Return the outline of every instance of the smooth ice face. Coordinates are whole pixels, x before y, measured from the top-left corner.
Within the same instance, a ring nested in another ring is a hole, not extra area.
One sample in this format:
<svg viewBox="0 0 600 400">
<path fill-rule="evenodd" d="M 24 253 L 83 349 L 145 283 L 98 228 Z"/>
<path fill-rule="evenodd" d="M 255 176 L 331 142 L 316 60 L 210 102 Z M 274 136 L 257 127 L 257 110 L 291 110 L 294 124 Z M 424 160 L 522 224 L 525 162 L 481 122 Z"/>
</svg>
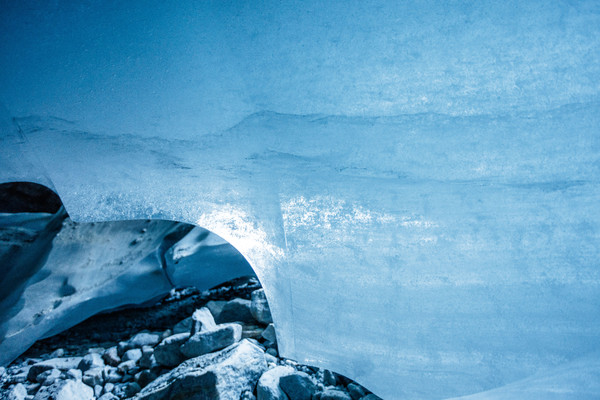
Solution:
<svg viewBox="0 0 600 400">
<path fill-rule="evenodd" d="M 329 368 L 354 378 L 384 398 L 441 398 L 467 395 L 504 386 L 507 394 L 531 375 L 542 395 L 557 389 L 539 376 L 575 377 L 571 365 L 590 369 L 574 386 L 573 398 L 597 397 L 595 353 L 600 341 L 599 213 L 600 125 L 600 11 L 596 3 L 484 2 L 446 6 L 436 2 L 400 5 L 396 2 L 254 6 L 211 1 L 171 8 L 159 4 L 141 9 L 129 5 L 62 7 L 31 14 L 15 4 L 3 11 L 3 97 L 18 119 L 27 142 L 3 138 L 1 180 L 26 179 L 29 171 L 12 150 L 35 156 L 51 181 L 72 217 L 81 221 L 148 218 L 180 220 L 209 229 L 232 244 L 248 259 L 266 289 L 283 356 Z M 29 114 L 52 115 L 76 122 L 35 116 Z M 41 179 L 36 171 L 27 180 Z"/>
</svg>

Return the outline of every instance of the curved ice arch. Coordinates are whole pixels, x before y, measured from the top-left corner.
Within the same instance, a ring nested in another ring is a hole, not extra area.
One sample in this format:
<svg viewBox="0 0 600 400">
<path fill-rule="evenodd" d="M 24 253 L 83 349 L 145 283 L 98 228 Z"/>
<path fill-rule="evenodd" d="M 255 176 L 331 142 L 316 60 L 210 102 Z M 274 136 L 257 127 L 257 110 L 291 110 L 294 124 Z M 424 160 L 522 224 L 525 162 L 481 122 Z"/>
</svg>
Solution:
<svg viewBox="0 0 600 400">
<path fill-rule="evenodd" d="M 385 399 L 409 397 L 440 398 L 465 395 L 498 387 L 596 351 L 600 335 L 600 298 L 598 186 L 600 155 L 598 103 L 591 103 L 542 112 L 495 116 L 453 117 L 431 114 L 372 119 L 259 113 L 221 134 L 187 141 L 87 133 L 57 120 L 27 119 L 19 121 L 27 140 L 26 150 L 36 154 L 73 219 L 84 221 L 156 218 L 189 222 L 209 229 L 233 244 L 246 257 L 264 285 L 278 331 L 281 355 L 334 370 L 355 379 Z M 583 379 L 580 386 L 582 394 L 593 384 Z"/>
</svg>

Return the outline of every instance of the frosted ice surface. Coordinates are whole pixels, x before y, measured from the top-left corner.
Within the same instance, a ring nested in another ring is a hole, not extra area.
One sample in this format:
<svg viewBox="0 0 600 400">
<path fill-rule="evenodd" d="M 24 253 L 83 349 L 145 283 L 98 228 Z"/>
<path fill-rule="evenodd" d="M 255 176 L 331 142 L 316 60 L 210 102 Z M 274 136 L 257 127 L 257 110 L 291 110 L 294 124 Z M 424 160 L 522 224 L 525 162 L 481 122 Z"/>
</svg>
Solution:
<svg viewBox="0 0 600 400">
<path fill-rule="evenodd" d="M 34 14 L 28 37 L 1 36 L 6 50 L 2 63 L 5 101 L 16 116 L 55 115 L 76 122 L 34 117 L 17 119 L 27 139 L 26 154 L 36 154 L 73 219 L 81 221 L 157 218 L 195 223 L 230 242 L 246 257 L 264 285 L 278 332 L 282 355 L 335 370 L 359 381 L 384 399 L 457 397 L 502 387 L 594 353 L 600 342 L 600 236 L 599 232 L 600 120 L 600 10 L 596 2 L 515 2 L 460 4 L 373 2 L 254 6 L 208 1 L 167 10 L 159 4 L 142 10 L 121 4 L 105 10 L 89 5 Z M 19 32 L 19 6 L 3 11 L 4 32 Z M 593 371 L 581 378 L 575 389 L 594 393 Z M 54 24 L 61 17 L 71 24 Z"/>
</svg>

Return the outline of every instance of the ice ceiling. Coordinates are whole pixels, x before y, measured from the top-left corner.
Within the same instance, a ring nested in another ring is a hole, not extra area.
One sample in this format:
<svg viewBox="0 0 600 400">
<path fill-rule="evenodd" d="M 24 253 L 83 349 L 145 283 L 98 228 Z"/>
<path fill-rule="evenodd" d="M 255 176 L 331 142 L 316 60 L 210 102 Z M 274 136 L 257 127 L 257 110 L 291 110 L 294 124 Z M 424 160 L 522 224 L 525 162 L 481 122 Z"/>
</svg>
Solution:
<svg viewBox="0 0 600 400">
<path fill-rule="evenodd" d="M 335 370 L 355 379 L 385 399 L 454 397 L 492 390 L 479 396 L 543 398 L 560 393 L 566 398 L 597 398 L 600 394 L 600 338 L 600 183 L 600 7 L 597 1 L 359 2 L 277 2 L 205 1 L 81 2 L 4 2 L 0 11 L 0 97 L 17 125 L 4 116 L 0 154 L 0 182 L 24 180 L 46 184 L 57 191 L 74 221 L 156 218 L 194 223 L 218 234 L 239 249 L 258 274 L 269 297 L 282 355 Z"/>
</svg>

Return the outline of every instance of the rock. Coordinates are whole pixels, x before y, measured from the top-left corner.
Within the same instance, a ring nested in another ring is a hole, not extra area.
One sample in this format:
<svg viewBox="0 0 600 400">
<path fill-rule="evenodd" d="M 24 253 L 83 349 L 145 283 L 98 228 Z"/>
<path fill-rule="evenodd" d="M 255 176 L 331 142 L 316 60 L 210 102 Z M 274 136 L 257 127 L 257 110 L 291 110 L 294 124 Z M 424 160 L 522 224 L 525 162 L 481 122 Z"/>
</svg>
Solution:
<svg viewBox="0 0 600 400">
<path fill-rule="evenodd" d="M 49 386 L 40 388 L 33 400 L 92 400 L 94 397 L 94 390 L 80 381 L 69 380 L 65 381 L 60 380 Z"/>
<path fill-rule="evenodd" d="M 220 324 L 213 330 L 199 332 L 190 337 L 188 341 L 180 347 L 181 353 L 188 358 L 196 357 L 208 353 L 225 348 L 241 340 L 242 326 L 235 323 Z"/>
<path fill-rule="evenodd" d="M 278 366 L 265 372 L 260 378 L 257 385 L 257 400 L 288 400 L 288 396 L 282 390 L 279 385 L 280 378 L 295 373 L 295 369 L 288 366 Z"/>
<path fill-rule="evenodd" d="M 157 365 L 154 355 L 154 348 L 150 346 L 144 346 L 142 349 L 142 356 L 138 362 L 138 365 L 143 368 L 151 368 Z"/>
<path fill-rule="evenodd" d="M 127 360 L 129 361 L 125 361 L 119 364 L 117 368 L 120 373 L 125 373 L 136 368 L 137 366 L 135 361 L 133 360 Z"/>
<path fill-rule="evenodd" d="M 296 372 L 293 374 L 287 375 L 280 378 L 280 386 L 284 393 L 288 396 L 290 400 L 311 400 L 311 397 L 316 393 L 316 387 L 310 379 L 308 374 L 301 372 Z"/>
<path fill-rule="evenodd" d="M 27 390 L 23 384 L 22 383 L 18 383 L 9 391 L 7 396 L 7 400 L 24 400 L 25 398 L 28 394 Z"/>
<path fill-rule="evenodd" d="M 36 377 L 36 381 L 44 386 L 49 386 L 55 382 L 61 375 L 61 373 L 58 369 L 54 368 L 50 370 L 47 370 L 41 373 Z"/>
<path fill-rule="evenodd" d="M 97 399 L 99 400 L 119 400 L 119 398 L 115 395 L 111 393 L 106 393 L 104 394 Z"/>
<path fill-rule="evenodd" d="M 38 383 L 33 383 L 35 384 L 30 384 L 26 385 L 26 389 L 28 394 L 31 395 L 37 393 L 37 392 L 42 385 Z"/>
<path fill-rule="evenodd" d="M 270 343 L 276 343 L 277 341 L 274 326 L 271 322 L 265 329 L 262 334 L 261 336 Z"/>
<path fill-rule="evenodd" d="M 217 326 L 213 317 L 209 309 L 205 307 L 197 310 L 193 313 L 192 318 L 191 328 L 190 332 L 192 336 L 197 333 L 204 331 L 215 330 Z"/>
<path fill-rule="evenodd" d="M 146 345 L 153 346 L 157 345 L 160 341 L 161 337 L 157 334 L 147 333 L 143 332 L 137 334 L 131 338 L 128 342 L 126 350 L 134 348 L 140 348 Z"/>
<path fill-rule="evenodd" d="M 104 353 L 102 357 L 106 364 L 110 365 L 111 366 L 116 366 L 121 362 L 121 358 L 119 357 L 117 348 L 118 347 L 115 346 L 108 348 Z"/>
<path fill-rule="evenodd" d="M 56 358 L 36 363 L 30 367 L 27 374 L 27 378 L 34 383 L 36 377 L 41 373 L 47 370 L 53 369 L 57 369 L 61 371 L 66 371 L 70 369 L 76 369 L 83 358 L 80 357 L 72 357 L 68 358 Z"/>
<path fill-rule="evenodd" d="M 262 349 L 254 344 L 246 340 L 242 341 L 221 351 L 194 358 L 186 361 L 173 370 L 161 376 L 152 382 L 137 395 L 136 400 L 185 399 L 239 399 L 244 391 L 252 391 L 256 382 L 267 368 Z"/>
<path fill-rule="evenodd" d="M 113 384 L 119 382 L 123 379 L 123 375 L 118 372 L 118 368 L 114 367 L 108 367 L 103 370 L 103 377 L 106 382 L 113 383 Z"/>
<path fill-rule="evenodd" d="M 104 381 L 103 374 L 103 368 L 93 368 L 88 370 L 83 373 L 82 381 L 87 385 L 93 388 L 94 386 L 98 385 L 102 385 Z"/>
<path fill-rule="evenodd" d="M 266 350 L 266 352 L 267 354 L 273 357 L 278 357 L 278 353 L 277 349 L 273 348 L 270 348 Z"/>
<path fill-rule="evenodd" d="M 65 379 L 80 380 L 82 379 L 83 374 L 81 370 L 77 369 L 70 369 L 63 374 L 63 375 Z"/>
<path fill-rule="evenodd" d="M 123 390 L 122 392 L 126 398 L 129 398 L 135 395 L 141 391 L 141 388 L 139 384 L 135 382 L 130 382 L 123 386 Z"/>
<path fill-rule="evenodd" d="M 321 370 L 323 371 L 322 380 L 324 385 L 327 386 L 336 386 L 337 382 L 337 379 L 336 374 L 329 370 Z"/>
<path fill-rule="evenodd" d="M 78 365 L 78 369 L 83 370 L 81 371 L 85 372 L 90 369 L 95 368 L 104 368 L 105 364 L 101 356 L 97 353 L 90 353 L 85 355 L 81 361 Z"/>
<path fill-rule="evenodd" d="M 122 359 L 124 361 L 132 361 L 136 362 L 140 359 L 142 358 L 142 352 L 140 349 L 136 348 L 137 349 L 131 349 L 126 351 L 123 356 Z"/>
<path fill-rule="evenodd" d="M 111 393 L 114 389 L 115 385 L 113 383 L 109 382 L 105 384 L 103 388 L 103 394 L 107 393 Z"/>
<path fill-rule="evenodd" d="M 59 358 L 64 356 L 65 354 L 65 350 L 61 348 L 60 348 L 52 352 L 50 356 L 53 358 Z"/>
<path fill-rule="evenodd" d="M 204 306 L 209 309 L 215 320 L 218 321 L 219 319 L 220 314 L 224 306 L 227 302 L 225 301 L 210 301 Z"/>
<path fill-rule="evenodd" d="M 360 399 L 361 400 L 382 400 L 382 399 L 374 394 L 368 394 L 368 395 Z"/>
<path fill-rule="evenodd" d="M 220 313 L 218 319 L 216 319 L 218 323 L 237 322 L 247 323 L 251 323 L 255 321 L 252 315 L 251 310 L 251 301 L 243 299 L 236 298 L 227 302 Z"/>
<path fill-rule="evenodd" d="M 96 353 L 102 355 L 105 351 L 106 350 L 102 347 L 93 347 L 95 348 L 90 348 L 88 349 L 88 353 Z"/>
<path fill-rule="evenodd" d="M 268 302 L 265 294 L 263 289 L 259 289 L 251 293 L 251 313 L 255 320 L 259 322 L 264 324 L 268 324 L 273 322 Z"/>
<path fill-rule="evenodd" d="M 142 388 L 146 386 L 150 383 L 155 379 L 157 378 L 157 375 L 148 370 L 144 370 L 135 375 L 135 380 Z"/>
<path fill-rule="evenodd" d="M 366 396 L 368 394 L 367 393 L 363 387 L 359 385 L 354 383 L 351 383 L 347 385 L 347 389 L 349 394 L 352 399 L 353 400 L 358 400 Z"/>
<path fill-rule="evenodd" d="M 103 386 L 99 385 L 95 385 L 94 388 L 94 396 L 99 398 L 103 390 Z"/>
<path fill-rule="evenodd" d="M 1 378 L 5 375 L 6 371 L 6 368 L 5 367 L 1 367 L 0 365 L 0 378 Z"/>
<path fill-rule="evenodd" d="M 321 393 L 320 400 L 352 400 L 352 399 L 349 394 L 337 389 L 326 389 Z"/>
<path fill-rule="evenodd" d="M 180 364 L 185 358 L 183 354 L 181 353 L 180 348 L 190 337 L 190 333 L 181 333 L 179 334 L 173 335 L 166 338 L 154 349 L 154 356 L 158 364 L 168 367 L 174 367 Z"/>
<path fill-rule="evenodd" d="M 242 338 L 249 338 L 256 339 L 260 338 L 264 330 L 263 327 L 257 325 L 249 324 L 243 324 Z"/>
<path fill-rule="evenodd" d="M 187 333 L 191 332 L 192 323 L 192 319 L 193 318 L 189 317 L 179 322 L 173 327 L 173 331 L 171 331 L 175 334 L 182 333 Z"/>
</svg>

